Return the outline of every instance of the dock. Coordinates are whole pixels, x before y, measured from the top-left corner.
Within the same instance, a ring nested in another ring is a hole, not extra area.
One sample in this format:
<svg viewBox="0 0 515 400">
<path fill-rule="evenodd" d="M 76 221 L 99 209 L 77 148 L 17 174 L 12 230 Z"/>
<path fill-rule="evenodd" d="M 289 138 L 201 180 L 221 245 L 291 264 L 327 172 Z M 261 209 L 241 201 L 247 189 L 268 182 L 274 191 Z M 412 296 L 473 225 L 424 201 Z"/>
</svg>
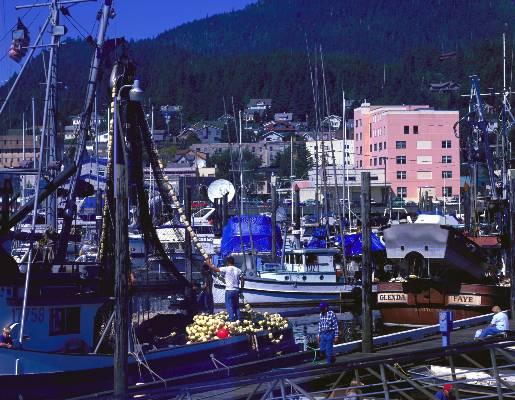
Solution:
<svg viewBox="0 0 515 400">
<path fill-rule="evenodd" d="M 454 383 L 460 392 L 460 399 L 485 398 L 515 398 L 515 388 L 509 376 L 515 376 L 510 370 L 515 366 L 515 354 L 511 351 L 515 343 L 515 331 L 478 341 L 473 340 L 476 329 L 488 323 L 491 318 L 490 314 L 455 322 L 451 338 L 453 344 L 443 348 L 437 325 L 430 326 L 374 338 L 375 353 L 360 353 L 360 341 L 345 343 L 335 346 L 336 362 L 329 366 L 315 358 L 317 352 L 312 349 L 296 353 L 234 366 L 215 365 L 213 370 L 172 379 L 131 387 L 129 398 L 157 400 L 172 399 L 240 399 L 303 398 L 307 399 L 332 398 L 343 398 L 343 392 L 352 378 L 367 384 L 362 387 L 364 398 L 396 399 L 401 398 L 409 400 L 433 398 L 436 391 L 445 383 Z M 413 367 L 431 364 L 450 366 L 452 377 L 415 377 L 409 372 Z M 463 369 L 472 369 L 478 373 L 486 374 L 496 383 L 491 387 L 479 386 L 477 390 L 464 379 Z M 106 399 L 113 395 L 111 391 L 74 399 Z"/>
</svg>

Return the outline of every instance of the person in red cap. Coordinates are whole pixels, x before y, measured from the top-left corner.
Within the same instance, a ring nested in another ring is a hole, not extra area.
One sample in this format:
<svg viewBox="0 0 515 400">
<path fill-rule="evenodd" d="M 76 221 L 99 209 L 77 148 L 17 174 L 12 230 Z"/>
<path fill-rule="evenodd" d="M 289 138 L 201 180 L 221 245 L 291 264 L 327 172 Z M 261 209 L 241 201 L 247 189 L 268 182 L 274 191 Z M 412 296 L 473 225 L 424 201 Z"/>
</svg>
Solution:
<svg viewBox="0 0 515 400">
<path fill-rule="evenodd" d="M 454 394 L 453 396 L 452 391 L 453 387 L 452 384 L 447 383 L 443 385 L 443 389 L 437 392 L 436 395 L 436 399 L 441 400 L 449 400 L 454 399 Z"/>
</svg>

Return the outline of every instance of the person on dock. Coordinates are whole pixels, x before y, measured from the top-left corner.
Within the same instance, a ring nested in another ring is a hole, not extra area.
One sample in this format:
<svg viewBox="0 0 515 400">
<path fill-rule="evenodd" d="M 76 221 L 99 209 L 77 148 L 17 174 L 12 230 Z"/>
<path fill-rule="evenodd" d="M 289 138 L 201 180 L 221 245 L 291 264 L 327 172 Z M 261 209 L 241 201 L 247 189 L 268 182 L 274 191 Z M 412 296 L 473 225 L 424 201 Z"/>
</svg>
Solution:
<svg viewBox="0 0 515 400">
<path fill-rule="evenodd" d="M 225 302 L 229 321 L 241 320 L 241 315 L 239 307 L 240 281 L 242 277 L 242 271 L 234 265 L 235 261 L 231 255 L 226 258 L 226 266 L 218 268 L 211 264 L 209 264 L 211 269 L 224 275 L 225 281 Z"/>
<path fill-rule="evenodd" d="M 338 321 L 335 313 L 330 310 L 327 302 L 324 301 L 320 303 L 320 311 L 321 309 L 317 340 L 319 344 L 320 350 L 325 353 L 327 364 L 330 364 L 334 362 L 333 351 L 333 345 L 338 341 Z"/>
<path fill-rule="evenodd" d="M 440 390 L 435 394 L 435 398 L 439 400 L 451 400 L 455 399 L 454 395 L 452 392 L 453 388 L 452 384 L 446 383 L 448 384 L 444 384 L 442 390 Z"/>
<path fill-rule="evenodd" d="M 0 347 L 12 348 L 13 346 L 13 342 L 11 336 L 11 329 L 8 327 L 4 327 L 2 333 L 2 335 L 0 335 Z"/>
<path fill-rule="evenodd" d="M 481 339 L 489 336 L 503 333 L 509 329 L 509 320 L 507 314 L 502 312 L 501 308 L 497 305 L 492 308 L 494 315 L 489 326 L 481 331 L 481 332 L 477 337 Z"/>
</svg>

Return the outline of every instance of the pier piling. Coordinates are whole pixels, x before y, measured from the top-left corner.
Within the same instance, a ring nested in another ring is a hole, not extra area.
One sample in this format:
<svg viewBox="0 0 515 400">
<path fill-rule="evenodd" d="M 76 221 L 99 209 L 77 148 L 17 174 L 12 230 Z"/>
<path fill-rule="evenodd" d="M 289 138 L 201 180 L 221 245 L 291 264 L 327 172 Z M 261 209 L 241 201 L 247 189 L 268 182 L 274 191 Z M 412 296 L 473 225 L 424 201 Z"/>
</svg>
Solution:
<svg viewBox="0 0 515 400">
<path fill-rule="evenodd" d="M 371 270 L 371 246 L 370 237 L 371 233 L 370 218 L 370 172 L 361 172 L 361 210 L 362 232 L 362 352 L 373 352 L 372 329 L 372 293 Z"/>
</svg>

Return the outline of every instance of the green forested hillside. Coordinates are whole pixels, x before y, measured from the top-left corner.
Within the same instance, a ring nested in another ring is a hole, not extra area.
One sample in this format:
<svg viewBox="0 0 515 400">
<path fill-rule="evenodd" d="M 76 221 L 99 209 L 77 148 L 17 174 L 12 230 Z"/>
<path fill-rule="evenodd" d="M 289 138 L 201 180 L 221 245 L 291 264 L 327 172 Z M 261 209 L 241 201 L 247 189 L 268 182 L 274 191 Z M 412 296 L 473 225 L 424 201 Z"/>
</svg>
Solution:
<svg viewBox="0 0 515 400">
<path fill-rule="evenodd" d="M 456 108 L 463 104 L 458 94 L 435 94 L 428 91 L 429 83 L 452 80 L 462 84 L 461 92 L 466 93 L 469 87 L 468 76 L 473 73 L 479 73 L 484 87 L 499 87 L 502 81 L 501 36 L 505 21 L 509 21 L 507 28 L 512 29 L 515 7 L 511 1 L 391 0 L 340 1 L 330 0 L 263 0 L 240 11 L 212 17 L 184 25 L 154 38 L 130 43 L 131 55 L 138 65 L 138 73 L 150 102 L 157 104 L 181 104 L 184 108 L 184 117 L 189 121 L 216 117 L 223 112 L 223 96 L 229 105 L 232 96 L 237 109 L 243 108 L 250 97 L 272 97 L 274 111 L 292 111 L 299 117 L 313 119 L 313 102 L 306 47 L 307 42 L 313 64 L 315 46 L 323 47 L 331 113 L 341 113 L 341 90 L 345 89 L 346 97 L 358 101 L 365 99 L 377 104 L 396 103 L 426 103 L 439 108 Z M 70 115 L 80 112 L 92 49 L 82 42 L 71 40 L 62 48 L 59 59 L 61 88 L 60 101 L 60 116 L 63 121 Z M 40 56 L 33 60 L 7 111 L 0 119 L 0 128 L 20 127 L 21 113 L 30 103 L 30 96 L 35 95 L 42 109 L 43 88 L 39 83 L 44 81 L 42 61 Z M 443 61 L 438 60 L 442 52 L 456 51 L 456 57 Z M 101 94 L 103 102 L 107 103 L 107 79 L 103 80 Z M 512 60 L 512 35 L 508 34 L 508 60 Z M 0 89 L 0 99 L 6 95 L 7 86 Z M 387 80 L 383 85 L 384 72 Z"/>
</svg>

